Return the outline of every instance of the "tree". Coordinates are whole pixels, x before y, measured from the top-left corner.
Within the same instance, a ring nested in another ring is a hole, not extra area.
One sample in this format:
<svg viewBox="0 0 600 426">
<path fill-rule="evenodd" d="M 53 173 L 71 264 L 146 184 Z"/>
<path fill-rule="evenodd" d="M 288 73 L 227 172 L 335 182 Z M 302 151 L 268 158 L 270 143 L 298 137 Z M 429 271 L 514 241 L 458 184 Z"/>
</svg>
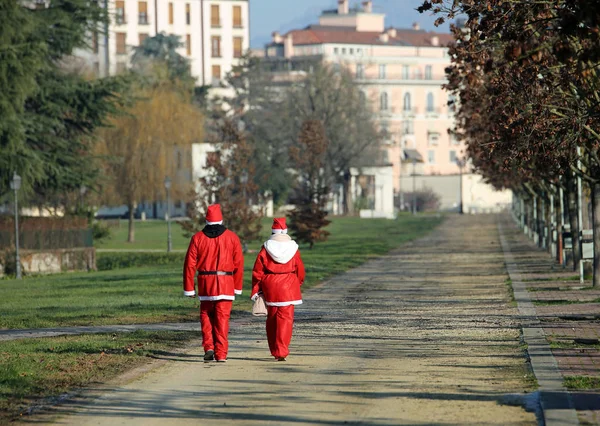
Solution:
<svg viewBox="0 0 600 426">
<path fill-rule="evenodd" d="M 62 69 L 62 60 L 78 48 L 86 47 L 88 35 L 99 30 L 107 19 L 106 11 L 96 3 L 83 0 L 57 0 L 48 7 L 32 7 L 27 3 L 12 1 L 0 2 L 0 193 L 7 193 L 13 172 L 17 171 L 23 178 L 23 193 L 30 198 L 35 194 L 45 194 L 47 200 L 84 185 L 92 186 L 97 168 L 91 157 L 93 142 L 90 138 L 95 128 L 103 125 L 108 114 L 116 112 L 121 102 L 119 95 L 126 87 L 121 79 L 107 79 L 99 81 L 90 81 Z"/>
<path fill-rule="evenodd" d="M 326 219 L 327 213 L 325 206 L 331 189 L 327 183 L 324 168 L 328 145 L 325 129 L 322 122 L 318 120 L 306 120 L 302 126 L 297 145 L 290 148 L 290 156 L 298 171 L 297 182 L 292 201 L 295 207 L 290 214 L 291 221 L 289 226 L 295 238 L 301 242 L 308 243 L 311 250 L 316 242 L 325 241 L 330 233 L 324 229 L 330 222 Z"/>
<path fill-rule="evenodd" d="M 547 206 L 549 195 L 555 195 L 557 186 L 566 190 L 575 254 L 578 250 L 577 238 L 581 224 L 577 223 L 574 205 L 574 180 L 578 175 L 590 184 L 593 194 L 600 195 L 600 131 L 598 93 L 600 86 L 597 69 L 600 62 L 600 37 L 597 30 L 600 20 L 597 2 L 590 0 L 579 1 L 561 0 L 555 2 L 499 1 L 461 1 L 447 2 L 437 0 L 423 2 L 420 11 L 431 10 L 441 15 L 437 23 L 463 14 L 468 17 L 464 28 L 454 28 L 456 42 L 451 48 L 452 66 L 448 69 L 449 81 L 448 88 L 459 96 L 458 129 L 468 146 L 469 154 L 476 168 L 498 187 L 509 187 L 533 201 L 526 210 L 540 218 L 539 199 Z M 595 250 L 594 285 L 600 285 L 600 222 L 594 221 L 594 242 Z M 600 197 L 594 196 L 594 212 L 600 211 Z"/>
<path fill-rule="evenodd" d="M 215 203 L 221 204 L 226 227 L 238 235 L 246 253 L 248 242 L 258 240 L 261 229 L 261 220 L 264 215 L 262 210 L 258 208 L 260 199 L 258 186 L 254 181 L 253 147 L 247 142 L 245 136 L 232 121 L 224 119 L 218 124 L 217 131 L 213 136 L 218 149 L 207 160 L 206 175 L 199 180 L 198 186 L 194 193 L 194 202 L 189 204 L 188 215 L 192 220 L 180 223 L 188 238 L 202 230 L 205 225 L 205 213 L 209 205 Z"/>
<path fill-rule="evenodd" d="M 158 64 L 164 65 L 168 71 L 168 77 L 173 81 L 177 81 L 193 88 L 195 80 L 191 73 L 191 68 L 189 59 L 179 54 L 176 50 L 184 46 L 179 36 L 171 34 L 160 33 L 152 37 L 145 38 L 141 44 L 135 48 L 132 58 L 132 68 L 140 73 L 152 76 L 154 74 L 145 72 L 149 68 L 153 68 Z"/>
<path fill-rule="evenodd" d="M 153 199 L 164 190 L 163 182 L 166 176 L 177 177 L 175 155 L 178 149 L 187 149 L 192 143 L 203 141 L 203 114 L 191 104 L 191 97 L 187 89 L 181 89 L 178 83 L 164 79 L 155 86 L 138 86 L 134 89 L 138 99 L 124 114 L 112 117 L 110 122 L 111 127 L 101 130 L 97 153 L 105 159 L 106 176 L 111 178 L 105 183 L 105 201 L 117 201 L 127 205 L 129 210 L 129 223 L 128 242 L 134 242 L 134 215 L 136 204 L 144 200 Z M 175 180 L 173 187 L 174 196 L 181 196 L 188 191 L 185 181 Z"/>
</svg>

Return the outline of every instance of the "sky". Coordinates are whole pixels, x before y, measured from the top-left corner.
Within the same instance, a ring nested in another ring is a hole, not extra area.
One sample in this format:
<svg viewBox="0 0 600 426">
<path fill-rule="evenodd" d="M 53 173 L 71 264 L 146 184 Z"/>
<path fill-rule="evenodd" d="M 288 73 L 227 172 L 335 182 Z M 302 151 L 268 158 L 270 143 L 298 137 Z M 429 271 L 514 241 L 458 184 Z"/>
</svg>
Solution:
<svg viewBox="0 0 600 426">
<path fill-rule="evenodd" d="M 292 29 L 304 28 L 308 25 L 317 23 L 321 11 L 325 9 L 336 9 L 338 0 L 249 0 L 250 8 L 251 48 L 260 48 L 270 41 L 272 32 L 277 31 L 284 33 Z M 386 14 L 386 26 L 394 26 L 400 28 L 410 28 L 414 22 L 418 22 L 423 29 L 432 30 L 436 29 L 433 23 L 435 19 L 428 13 L 421 14 L 414 9 L 422 4 L 422 0 L 374 0 L 374 11 Z M 356 0 L 350 0 L 351 7 L 362 2 Z M 448 32 L 448 26 L 438 28 L 438 31 Z"/>
</svg>

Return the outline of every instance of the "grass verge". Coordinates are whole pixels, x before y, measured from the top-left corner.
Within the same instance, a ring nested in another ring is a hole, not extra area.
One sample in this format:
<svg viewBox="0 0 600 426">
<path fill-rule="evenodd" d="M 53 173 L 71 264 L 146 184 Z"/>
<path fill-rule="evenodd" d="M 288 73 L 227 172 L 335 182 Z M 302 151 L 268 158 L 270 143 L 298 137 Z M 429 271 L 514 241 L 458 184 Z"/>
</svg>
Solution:
<svg viewBox="0 0 600 426">
<path fill-rule="evenodd" d="M 152 257 L 155 253 L 148 253 L 149 257 L 139 257 L 133 264 L 151 262 L 144 266 L 87 273 L 77 273 L 32 277 L 22 280 L 3 280 L 0 289 L 0 328 L 38 328 L 77 325 L 99 325 L 197 321 L 198 302 L 182 296 L 182 269 L 184 253 L 169 254 L 169 261 L 161 264 Z M 442 222 L 441 217 L 421 215 L 416 217 L 405 215 L 396 220 L 345 218 L 334 218 L 328 229 L 332 234 L 328 241 L 315 245 L 313 250 L 301 246 L 302 257 L 306 266 L 307 276 L 303 291 L 325 279 L 387 252 L 411 240 L 424 236 Z M 245 255 L 244 295 L 234 302 L 234 315 L 250 311 L 249 297 L 251 270 L 261 243 L 257 242 L 249 246 L 254 251 Z M 133 263 L 126 259 L 147 254 L 117 253 L 100 253 L 99 261 L 105 256 L 112 256 L 114 262 L 123 257 L 123 267 Z M 138 240 L 142 239 L 144 233 L 138 228 Z M 263 239 L 267 239 L 268 230 Z"/>
<path fill-rule="evenodd" d="M 565 376 L 564 379 L 564 385 L 567 389 L 572 390 L 600 390 L 600 377 L 576 376 Z"/>
<path fill-rule="evenodd" d="M 600 303 L 600 298 L 590 300 L 585 300 L 581 301 L 577 300 L 549 300 L 533 301 L 534 306 L 547 306 L 562 305 L 583 304 L 596 303 Z"/>
<path fill-rule="evenodd" d="M 104 334 L 73 336 L 37 339 L 26 339 L 3 342 L 0 351 L 0 425 L 29 413 L 27 408 L 43 399 L 57 397 L 73 389 L 105 382 L 130 369 L 150 362 L 154 358 L 174 355 L 174 350 L 181 347 L 193 337 L 198 337 L 199 333 L 189 332 L 153 332 L 137 331 L 132 333 L 120 334 Z"/>
</svg>

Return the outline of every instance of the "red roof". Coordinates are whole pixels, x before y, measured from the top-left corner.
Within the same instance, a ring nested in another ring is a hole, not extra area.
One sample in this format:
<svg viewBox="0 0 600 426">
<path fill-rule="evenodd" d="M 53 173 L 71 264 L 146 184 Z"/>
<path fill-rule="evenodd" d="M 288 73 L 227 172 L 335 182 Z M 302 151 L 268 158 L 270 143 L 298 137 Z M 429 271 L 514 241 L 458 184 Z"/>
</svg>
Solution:
<svg viewBox="0 0 600 426">
<path fill-rule="evenodd" d="M 396 37 L 389 37 L 389 42 L 384 42 L 380 40 L 381 33 L 377 32 L 358 32 L 354 28 L 338 27 L 310 26 L 305 29 L 299 30 L 293 30 L 286 34 L 286 36 L 291 34 L 293 38 L 293 45 L 304 45 L 329 43 L 348 44 L 382 45 L 401 46 L 432 46 L 432 38 L 438 36 L 438 46 L 446 46 L 453 41 L 452 34 L 442 33 L 428 32 L 424 30 L 404 29 L 396 29 Z"/>
</svg>

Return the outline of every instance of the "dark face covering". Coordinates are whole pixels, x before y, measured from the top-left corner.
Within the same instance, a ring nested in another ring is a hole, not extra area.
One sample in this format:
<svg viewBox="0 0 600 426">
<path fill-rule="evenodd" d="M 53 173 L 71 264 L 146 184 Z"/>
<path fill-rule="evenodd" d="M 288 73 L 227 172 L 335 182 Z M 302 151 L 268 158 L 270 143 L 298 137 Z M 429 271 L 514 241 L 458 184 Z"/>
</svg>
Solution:
<svg viewBox="0 0 600 426">
<path fill-rule="evenodd" d="M 209 238 L 216 238 L 220 236 L 225 232 L 227 228 L 221 224 L 217 225 L 206 225 L 204 229 L 201 231 Z"/>
</svg>

